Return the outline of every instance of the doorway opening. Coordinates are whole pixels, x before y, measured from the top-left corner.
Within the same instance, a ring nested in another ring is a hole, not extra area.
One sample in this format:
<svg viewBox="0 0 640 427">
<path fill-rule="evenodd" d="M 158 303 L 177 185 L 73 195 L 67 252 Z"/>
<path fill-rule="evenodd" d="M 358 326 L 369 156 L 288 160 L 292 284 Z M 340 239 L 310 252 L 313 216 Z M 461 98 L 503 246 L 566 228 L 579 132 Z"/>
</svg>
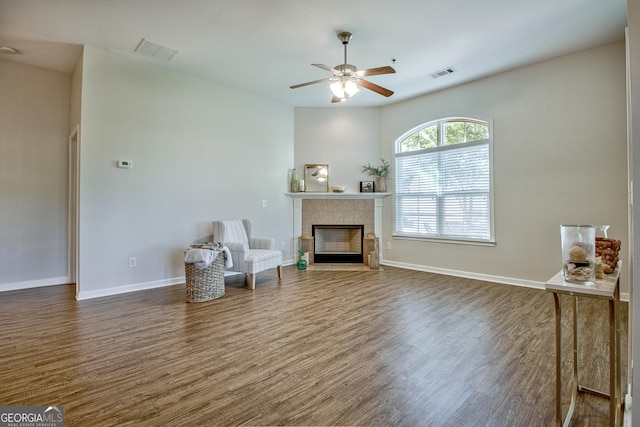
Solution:
<svg viewBox="0 0 640 427">
<path fill-rule="evenodd" d="M 75 295 L 77 300 L 80 291 L 79 274 L 79 201 L 80 193 L 79 189 L 80 167 L 80 142 L 79 125 L 77 125 L 69 137 L 69 172 L 68 181 L 69 185 L 68 192 L 68 276 L 71 283 L 75 283 Z"/>
</svg>

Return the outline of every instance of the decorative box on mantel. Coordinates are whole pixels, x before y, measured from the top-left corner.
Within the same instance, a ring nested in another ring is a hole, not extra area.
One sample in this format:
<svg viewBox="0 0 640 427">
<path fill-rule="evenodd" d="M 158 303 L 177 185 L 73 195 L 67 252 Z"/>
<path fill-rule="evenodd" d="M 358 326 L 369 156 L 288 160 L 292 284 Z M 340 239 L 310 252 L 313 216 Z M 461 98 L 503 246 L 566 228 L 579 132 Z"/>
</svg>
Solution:
<svg viewBox="0 0 640 427">
<path fill-rule="evenodd" d="M 296 245 L 298 244 L 298 238 L 303 235 L 311 235 L 311 225 L 320 223 L 331 224 L 355 224 L 360 223 L 365 225 L 365 234 L 373 232 L 377 236 L 382 236 L 382 223 L 383 199 L 389 196 L 393 193 L 317 193 L 302 192 L 298 193 L 284 193 L 292 199 L 294 240 Z M 303 218 L 303 205 L 306 200 L 314 209 L 304 209 L 307 216 L 311 213 L 315 218 Z M 294 251 L 297 253 L 297 246 Z"/>
</svg>

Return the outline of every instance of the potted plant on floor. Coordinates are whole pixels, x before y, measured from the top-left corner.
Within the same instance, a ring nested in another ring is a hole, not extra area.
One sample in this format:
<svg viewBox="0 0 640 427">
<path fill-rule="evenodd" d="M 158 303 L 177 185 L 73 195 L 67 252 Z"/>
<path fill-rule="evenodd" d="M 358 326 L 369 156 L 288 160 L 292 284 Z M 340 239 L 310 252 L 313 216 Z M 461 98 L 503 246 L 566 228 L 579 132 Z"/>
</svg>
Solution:
<svg viewBox="0 0 640 427">
<path fill-rule="evenodd" d="M 390 170 L 390 165 L 385 159 L 381 157 L 381 163 L 379 166 L 375 167 L 370 164 L 365 165 L 367 166 L 362 166 L 362 172 L 374 177 L 375 181 L 375 192 L 386 192 L 386 178 L 389 174 Z"/>
</svg>

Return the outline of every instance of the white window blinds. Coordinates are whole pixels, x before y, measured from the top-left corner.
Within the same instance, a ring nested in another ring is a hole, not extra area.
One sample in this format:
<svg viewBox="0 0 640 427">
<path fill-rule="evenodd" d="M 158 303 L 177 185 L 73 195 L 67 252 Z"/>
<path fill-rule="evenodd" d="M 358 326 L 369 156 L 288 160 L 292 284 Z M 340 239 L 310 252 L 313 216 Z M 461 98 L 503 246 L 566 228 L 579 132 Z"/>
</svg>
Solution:
<svg viewBox="0 0 640 427">
<path fill-rule="evenodd" d="M 443 146 L 396 154 L 395 167 L 395 234 L 401 236 L 455 240 L 492 241 L 491 164 L 489 139 Z"/>
</svg>

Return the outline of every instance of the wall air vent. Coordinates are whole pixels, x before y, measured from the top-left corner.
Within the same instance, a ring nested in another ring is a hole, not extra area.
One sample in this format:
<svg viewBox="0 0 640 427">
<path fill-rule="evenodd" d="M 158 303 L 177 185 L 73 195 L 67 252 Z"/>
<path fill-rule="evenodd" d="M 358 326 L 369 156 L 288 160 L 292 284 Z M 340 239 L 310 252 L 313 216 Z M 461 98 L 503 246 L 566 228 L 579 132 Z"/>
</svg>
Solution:
<svg viewBox="0 0 640 427">
<path fill-rule="evenodd" d="M 147 40 L 143 38 L 139 43 L 134 51 L 140 54 L 161 61 L 168 62 L 179 52 L 167 47 L 156 44 Z"/>
<path fill-rule="evenodd" d="M 431 74 L 431 77 L 435 79 L 440 77 L 454 73 L 456 70 L 452 68 L 447 68 L 442 70 L 441 70 Z"/>
</svg>

